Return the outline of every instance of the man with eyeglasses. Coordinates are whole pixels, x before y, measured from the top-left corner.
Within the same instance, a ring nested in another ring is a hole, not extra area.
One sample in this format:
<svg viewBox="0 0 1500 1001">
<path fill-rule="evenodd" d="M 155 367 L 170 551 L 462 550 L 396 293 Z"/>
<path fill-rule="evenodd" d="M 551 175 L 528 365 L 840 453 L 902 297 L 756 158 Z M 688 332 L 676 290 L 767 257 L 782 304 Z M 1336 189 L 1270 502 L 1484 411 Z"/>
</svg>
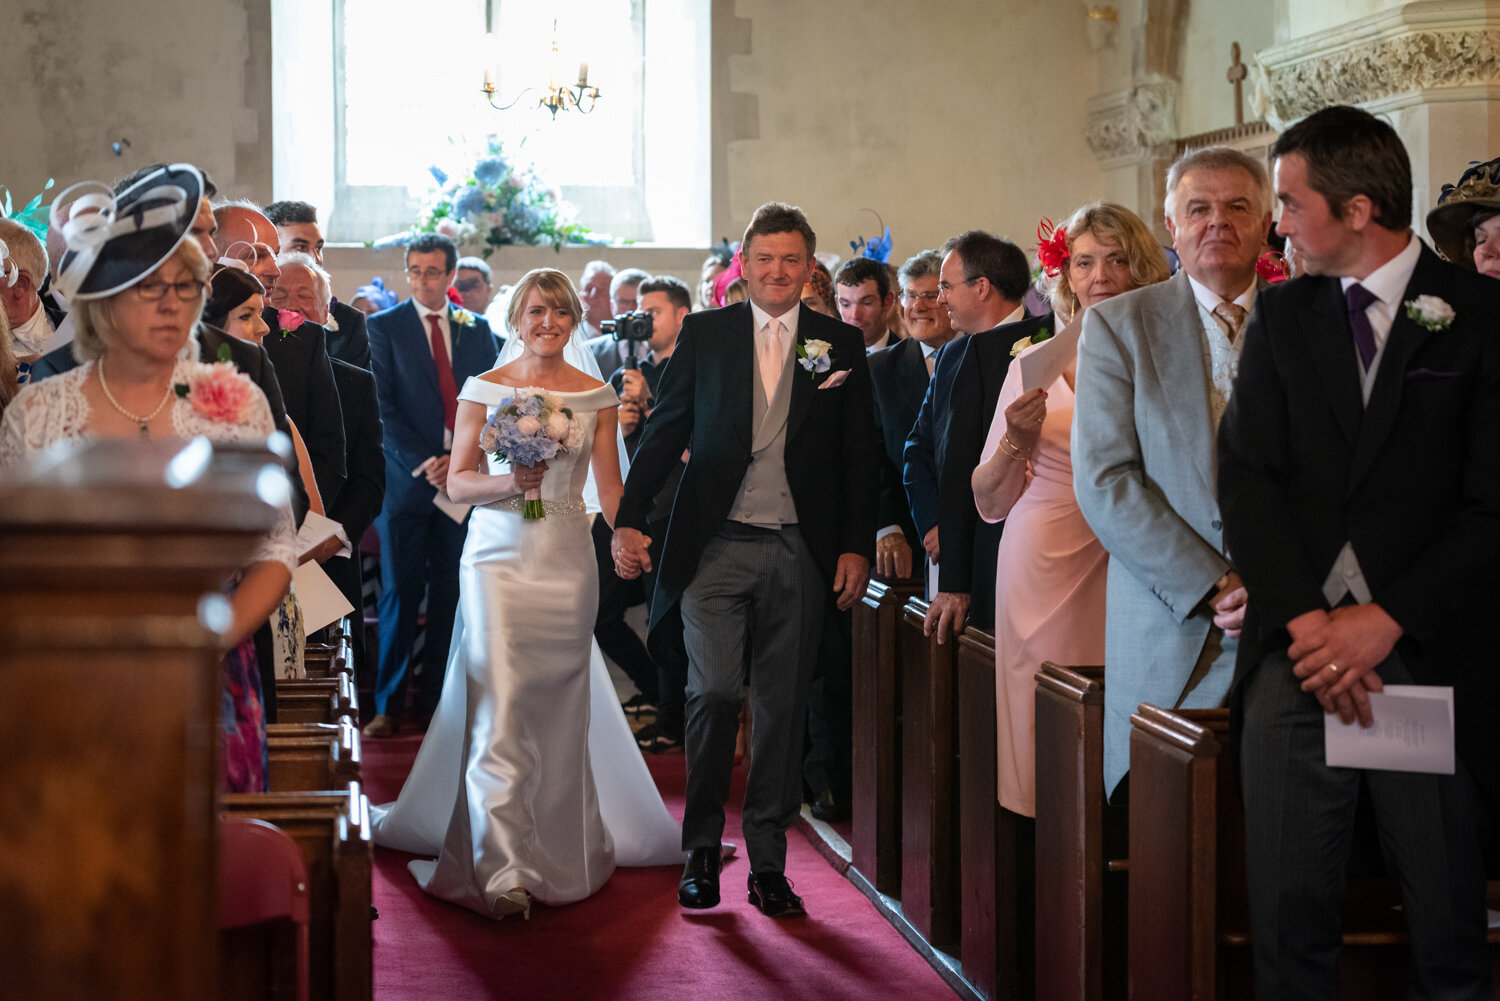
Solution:
<svg viewBox="0 0 1500 1001">
<path fill-rule="evenodd" d="M 398 730 L 410 673 L 419 604 L 427 597 L 422 667 L 413 696 L 419 719 L 430 718 L 440 696 L 458 597 L 458 568 L 468 520 L 455 521 L 443 508 L 458 391 L 466 379 L 493 368 L 499 349 L 486 319 L 448 303 L 447 290 L 455 278 L 458 256 L 454 242 L 439 234 L 420 234 L 406 248 L 405 261 L 411 297 L 395 307 L 370 316 L 367 326 L 381 418 L 386 469 L 384 506 L 376 523 L 381 545 L 381 592 L 379 602 L 379 652 L 374 717 L 363 731 L 369 737 L 388 737 Z"/>
<path fill-rule="evenodd" d="M 599 322 L 637 311 L 639 301 L 638 288 L 652 277 L 648 272 L 638 268 L 627 268 L 614 274 L 609 282 L 608 315 Z M 607 376 L 619 369 L 633 350 L 637 360 L 647 355 L 647 349 L 637 347 L 636 342 L 616 341 L 612 334 L 602 334 L 586 341 L 586 345 L 593 354 L 601 372 Z"/>
<path fill-rule="evenodd" d="M 307 202 L 284 200 L 271 203 L 264 208 L 264 215 L 274 224 L 278 238 L 278 254 L 298 252 L 308 254 L 319 267 L 324 267 L 323 254 L 325 243 L 318 221 L 316 207 Z M 327 331 L 327 350 L 329 355 L 365 369 L 370 367 L 368 340 L 364 313 L 330 295 L 327 308 L 327 320 L 319 321 Z"/>
<path fill-rule="evenodd" d="M 996 554 L 1002 525 L 990 525 L 979 520 L 969 480 L 981 454 L 1009 360 L 1009 348 L 1019 336 L 1029 336 L 1052 320 L 1048 317 L 1026 318 L 1023 301 L 1031 277 L 1025 254 L 1013 242 L 973 229 L 946 241 L 937 282 L 938 305 L 946 310 L 954 330 L 966 336 L 953 338 L 937 355 L 933 377 L 905 450 L 904 479 L 927 556 L 937 564 L 937 579 L 924 628 L 930 636 L 935 629 L 940 643 L 962 631 L 966 619 L 982 629 L 993 625 Z M 936 506 L 931 504 L 935 484 Z"/>
<path fill-rule="evenodd" d="M 868 356 L 876 411 L 876 423 L 884 444 L 886 461 L 882 463 L 880 508 L 882 525 L 876 544 L 876 575 L 889 579 L 911 578 L 914 569 L 913 552 L 926 551 L 912 511 L 920 505 L 932 525 L 936 518 L 936 482 L 924 482 L 920 504 L 908 498 L 902 479 L 903 453 L 929 385 L 938 351 L 956 335 L 946 310 L 937 304 L 941 256 L 936 250 L 927 250 L 907 260 L 898 272 L 904 316 L 910 336 Z"/>
<path fill-rule="evenodd" d="M 494 296 L 492 269 L 483 258 L 470 256 L 459 259 L 454 287 L 460 297 L 464 308 L 478 315 L 485 315 Z"/>
</svg>

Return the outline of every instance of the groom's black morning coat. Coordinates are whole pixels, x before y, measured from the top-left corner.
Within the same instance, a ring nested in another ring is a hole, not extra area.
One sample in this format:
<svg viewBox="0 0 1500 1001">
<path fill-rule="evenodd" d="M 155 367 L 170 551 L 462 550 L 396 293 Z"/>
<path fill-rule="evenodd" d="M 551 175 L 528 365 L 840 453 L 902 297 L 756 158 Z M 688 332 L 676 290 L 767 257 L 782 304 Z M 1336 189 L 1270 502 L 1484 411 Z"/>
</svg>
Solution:
<svg viewBox="0 0 1500 1001">
<path fill-rule="evenodd" d="M 1405 631 L 1395 648 L 1419 685 L 1454 685 L 1457 751 L 1492 798 L 1500 794 L 1500 733 L 1493 716 L 1500 703 L 1500 673 L 1493 625 L 1500 587 L 1500 282 L 1445 263 L 1424 246 L 1388 336 L 1368 403 L 1365 407 L 1339 278 L 1307 276 L 1261 292 L 1247 330 L 1234 391 L 1220 429 L 1218 488 L 1227 548 L 1250 596 L 1233 686 L 1238 693 L 1269 652 L 1289 645 L 1284 623 L 1308 610 L 1328 608 L 1321 587 L 1345 542 L 1351 542 L 1374 599 Z M 1451 326 L 1432 332 L 1405 315 L 1405 305 L 1420 295 L 1437 296 L 1454 310 Z"/>
<path fill-rule="evenodd" d="M 645 427 L 621 500 L 615 525 L 647 531 L 647 518 L 659 488 L 686 448 L 692 454 L 682 474 L 658 570 L 657 598 L 652 604 L 652 629 L 676 605 L 695 573 L 705 543 L 718 532 L 732 506 L 751 459 L 755 335 L 749 301 L 687 316 L 657 391 L 658 402 Z M 830 372 L 816 375 L 795 365 L 785 447 L 785 465 L 802 536 L 831 588 L 838 555 L 848 552 L 873 559 L 878 493 L 872 395 L 862 338 L 857 329 L 799 305 L 797 342 L 819 339 L 832 343 Z M 817 388 L 847 369 L 843 384 L 824 389 Z"/>
</svg>

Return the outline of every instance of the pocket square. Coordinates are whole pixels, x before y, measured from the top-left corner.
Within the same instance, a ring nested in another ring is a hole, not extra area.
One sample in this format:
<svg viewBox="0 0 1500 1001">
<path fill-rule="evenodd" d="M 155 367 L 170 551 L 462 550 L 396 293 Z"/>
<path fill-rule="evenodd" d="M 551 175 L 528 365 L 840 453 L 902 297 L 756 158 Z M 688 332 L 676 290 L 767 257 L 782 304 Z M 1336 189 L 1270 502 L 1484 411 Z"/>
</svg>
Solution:
<svg viewBox="0 0 1500 1001">
<path fill-rule="evenodd" d="M 816 388 L 823 390 L 839 387 L 847 378 L 850 371 L 849 369 L 834 371 Z"/>
<path fill-rule="evenodd" d="M 1462 373 L 1455 371 L 1442 371 L 1419 367 L 1407 371 L 1404 375 L 1404 381 L 1420 381 L 1458 378 Z"/>
</svg>

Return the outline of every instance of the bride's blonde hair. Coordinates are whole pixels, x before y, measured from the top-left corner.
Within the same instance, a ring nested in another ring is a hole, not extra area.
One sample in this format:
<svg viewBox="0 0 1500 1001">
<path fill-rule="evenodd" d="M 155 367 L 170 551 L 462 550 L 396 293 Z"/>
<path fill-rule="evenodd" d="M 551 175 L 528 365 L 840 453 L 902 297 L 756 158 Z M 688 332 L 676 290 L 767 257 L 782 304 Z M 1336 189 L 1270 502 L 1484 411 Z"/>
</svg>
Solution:
<svg viewBox="0 0 1500 1001">
<path fill-rule="evenodd" d="M 582 320 L 583 314 L 582 304 L 570 279 L 561 271 L 549 268 L 537 268 L 525 274 L 512 290 L 507 312 L 507 325 L 512 336 L 520 336 L 519 324 L 533 289 L 540 292 L 543 300 L 549 307 L 568 310 L 573 319 L 575 328 Z"/>
</svg>

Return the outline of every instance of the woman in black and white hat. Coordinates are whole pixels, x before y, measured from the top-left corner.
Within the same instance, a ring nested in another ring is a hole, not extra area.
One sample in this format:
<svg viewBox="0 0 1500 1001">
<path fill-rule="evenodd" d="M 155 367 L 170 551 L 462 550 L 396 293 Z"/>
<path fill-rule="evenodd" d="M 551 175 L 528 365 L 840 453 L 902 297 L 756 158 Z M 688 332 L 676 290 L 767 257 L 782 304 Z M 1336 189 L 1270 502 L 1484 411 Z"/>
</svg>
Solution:
<svg viewBox="0 0 1500 1001">
<path fill-rule="evenodd" d="M 146 175 L 116 197 L 103 186 L 90 183 L 69 189 L 54 202 L 52 221 L 69 245 L 59 264 L 56 283 L 72 305 L 78 368 L 24 387 L 0 419 L 0 469 L 57 442 L 140 436 L 206 437 L 217 443 L 262 443 L 275 431 L 265 395 L 230 363 L 202 364 L 193 334 L 203 308 L 209 263 L 199 244 L 187 238 L 201 199 L 202 179 L 195 167 L 176 163 Z M 237 580 L 230 598 L 233 620 L 224 634 L 223 683 L 226 696 L 221 702 L 221 786 L 227 791 L 258 791 L 266 788 L 265 727 L 252 633 L 282 604 L 296 559 L 291 507 L 285 502 L 281 519 Z"/>
<path fill-rule="evenodd" d="M 1444 185 L 1436 207 L 1427 216 L 1427 228 L 1440 253 L 1452 263 L 1500 279 L 1500 157 L 1484 163 L 1472 163 L 1456 184 Z"/>
</svg>

